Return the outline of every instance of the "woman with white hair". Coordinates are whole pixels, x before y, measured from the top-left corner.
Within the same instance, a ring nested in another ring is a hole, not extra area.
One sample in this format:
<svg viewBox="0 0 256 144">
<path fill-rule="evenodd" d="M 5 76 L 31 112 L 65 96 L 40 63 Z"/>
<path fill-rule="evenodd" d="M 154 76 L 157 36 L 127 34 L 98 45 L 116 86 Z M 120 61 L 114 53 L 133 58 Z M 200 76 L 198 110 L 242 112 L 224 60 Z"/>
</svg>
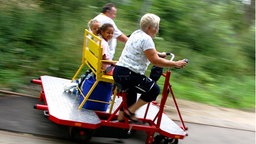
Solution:
<svg viewBox="0 0 256 144">
<path fill-rule="evenodd" d="M 121 55 L 116 65 L 113 75 L 114 80 L 117 84 L 122 86 L 122 89 L 126 89 L 127 95 L 127 105 L 128 109 L 122 109 L 119 113 L 118 120 L 121 121 L 124 119 L 124 116 L 133 122 L 137 122 L 138 120 L 135 115 L 136 110 L 137 110 L 142 106 L 156 99 L 160 92 L 159 86 L 152 80 L 146 76 L 145 77 L 145 72 L 149 64 L 151 63 L 156 66 L 161 67 L 172 67 L 183 68 L 186 64 L 185 60 L 174 61 L 170 61 L 161 57 L 166 57 L 166 53 L 159 53 L 156 49 L 154 44 L 153 39 L 158 32 L 159 28 L 160 18 L 154 14 L 148 13 L 141 17 L 140 24 L 140 29 L 133 32 L 126 43 Z M 137 93 L 141 93 L 141 95 L 137 102 Z"/>
</svg>

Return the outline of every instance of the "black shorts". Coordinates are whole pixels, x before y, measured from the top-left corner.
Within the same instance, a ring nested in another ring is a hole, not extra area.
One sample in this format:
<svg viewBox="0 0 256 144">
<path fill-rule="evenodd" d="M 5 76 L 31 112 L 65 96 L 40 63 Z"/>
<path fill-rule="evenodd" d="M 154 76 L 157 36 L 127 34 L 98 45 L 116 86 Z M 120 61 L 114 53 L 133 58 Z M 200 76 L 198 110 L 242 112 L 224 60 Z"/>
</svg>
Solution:
<svg viewBox="0 0 256 144">
<path fill-rule="evenodd" d="M 134 72 L 127 68 L 119 66 L 116 66 L 113 75 L 113 77 L 116 83 L 118 83 L 118 85 L 121 85 L 122 89 L 126 89 L 128 91 L 127 94 L 127 99 L 129 99 L 129 97 L 135 97 L 136 92 L 137 93 L 141 93 L 141 97 L 140 98 L 145 101 L 149 102 L 156 99 L 160 92 L 160 89 L 158 85 L 153 80 L 149 78 L 144 75 L 139 74 Z M 131 93 L 132 95 L 132 96 L 130 95 Z"/>
</svg>

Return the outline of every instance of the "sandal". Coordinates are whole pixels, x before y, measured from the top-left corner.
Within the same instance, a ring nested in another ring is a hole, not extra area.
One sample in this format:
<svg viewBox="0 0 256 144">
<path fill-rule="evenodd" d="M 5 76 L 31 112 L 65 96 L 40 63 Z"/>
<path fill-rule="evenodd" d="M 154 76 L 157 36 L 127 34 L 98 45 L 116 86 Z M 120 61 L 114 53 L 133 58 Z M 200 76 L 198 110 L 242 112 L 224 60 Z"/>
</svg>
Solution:
<svg viewBox="0 0 256 144">
<path fill-rule="evenodd" d="M 133 122 L 136 123 L 138 122 L 138 120 L 135 116 L 135 113 L 130 112 L 128 108 L 127 110 L 124 110 L 124 116 Z"/>
</svg>

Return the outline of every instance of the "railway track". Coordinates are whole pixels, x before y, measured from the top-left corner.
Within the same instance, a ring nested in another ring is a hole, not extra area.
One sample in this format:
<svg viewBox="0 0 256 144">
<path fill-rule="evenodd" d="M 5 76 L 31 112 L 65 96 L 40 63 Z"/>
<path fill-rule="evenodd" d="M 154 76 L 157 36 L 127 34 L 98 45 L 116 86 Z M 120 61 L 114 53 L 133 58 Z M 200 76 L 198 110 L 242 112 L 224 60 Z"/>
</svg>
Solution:
<svg viewBox="0 0 256 144">
<path fill-rule="evenodd" d="M 199 125 L 203 125 L 207 126 L 216 127 L 230 129 L 245 131 L 251 132 L 255 132 L 255 128 L 254 130 L 245 129 L 241 128 L 235 128 L 227 126 L 221 126 L 212 124 L 208 124 L 196 122 L 191 121 L 187 120 L 184 120 L 185 123 L 195 124 Z M 33 98 L 37 98 L 39 97 L 31 95 L 20 93 L 14 92 L 6 90 L 0 90 L 0 96 L 2 95 L 15 96 L 28 97 Z M 180 120 L 174 119 L 173 119 L 174 121 L 178 121 Z"/>
<path fill-rule="evenodd" d="M 27 133 L 18 132 L 16 131 L 0 130 L 0 143 L 3 144 L 7 144 L 5 143 L 12 144 L 17 144 L 25 142 L 27 144 L 62 144 L 75 144 L 75 143 L 69 140 L 67 140 L 55 137 L 48 136 L 42 135 L 38 135 Z"/>
<path fill-rule="evenodd" d="M 0 121 L 0 144 L 20 144 L 18 143 L 32 144 L 78 144 L 68 139 L 65 135 L 65 128 L 57 126 L 44 117 L 42 112 L 33 109 L 34 102 L 38 102 L 38 97 L 33 96 L 25 94 L 8 91 L 4 90 L 0 90 L 0 114 L 2 115 Z M 250 130 L 234 128 L 211 125 L 212 124 L 204 124 L 187 121 L 185 121 L 189 128 L 188 130 L 190 135 L 183 140 L 179 140 L 179 144 L 202 144 L 207 142 L 207 144 L 227 144 L 225 143 L 239 144 L 243 143 L 250 144 L 255 144 L 255 130 Z M 145 134 L 139 132 L 135 135 L 128 139 L 117 138 L 103 137 L 93 137 L 89 144 L 131 144 L 140 144 L 144 143 L 145 138 Z M 13 118 L 7 118 L 13 114 Z M 30 121 L 25 120 L 29 119 Z M 20 120 L 16 119 L 19 118 Z"/>
</svg>

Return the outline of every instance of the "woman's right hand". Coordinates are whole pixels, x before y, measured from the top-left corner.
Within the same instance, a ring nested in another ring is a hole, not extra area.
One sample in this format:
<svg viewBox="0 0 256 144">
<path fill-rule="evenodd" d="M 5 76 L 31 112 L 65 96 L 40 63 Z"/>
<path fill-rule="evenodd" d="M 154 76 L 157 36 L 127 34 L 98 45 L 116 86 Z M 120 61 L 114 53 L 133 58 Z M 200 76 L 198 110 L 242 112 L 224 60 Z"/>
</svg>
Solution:
<svg viewBox="0 0 256 144">
<path fill-rule="evenodd" d="M 177 60 L 179 61 L 175 61 L 175 63 L 174 63 L 176 68 L 184 68 L 182 67 L 186 66 L 187 62 L 186 60 Z"/>
</svg>

